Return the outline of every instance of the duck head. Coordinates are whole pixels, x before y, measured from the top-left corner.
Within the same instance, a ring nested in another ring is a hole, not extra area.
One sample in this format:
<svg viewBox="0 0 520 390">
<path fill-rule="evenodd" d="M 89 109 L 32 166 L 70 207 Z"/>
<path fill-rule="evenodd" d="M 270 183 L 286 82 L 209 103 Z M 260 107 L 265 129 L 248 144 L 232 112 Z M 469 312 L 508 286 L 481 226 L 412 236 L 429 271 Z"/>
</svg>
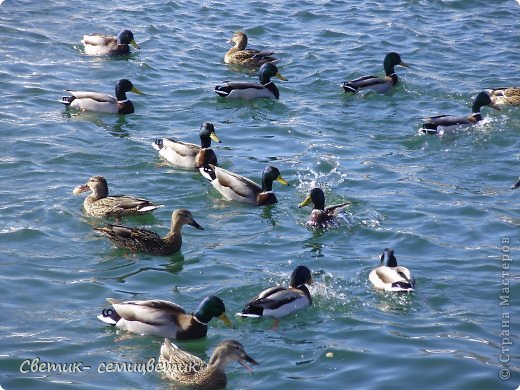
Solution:
<svg viewBox="0 0 520 390">
<path fill-rule="evenodd" d="M 178 226 L 182 226 L 187 224 L 196 228 L 196 229 L 203 230 L 205 229 L 195 221 L 190 211 L 185 209 L 177 209 L 172 213 L 171 230 L 175 231 Z"/>
<path fill-rule="evenodd" d="M 74 189 L 73 193 L 77 195 L 78 194 L 92 190 L 94 198 L 99 199 L 104 198 L 108 196 L 108 186 L 107 182 L 105 178 L 101 176 L 94 176 L 89 179 L 85 185 L 78 186 Z"/>
<path fill-rule="evenodd" d="M 215 296 L 208 296 L 203 299 L 195 310 L 194 315 L 201 323 L 207 324 L 211 319 L 215 317 L 223 321 L 227 326 L 232 328 L 233 326 L 232 322 L 230 321 L 225 312 L 225 306 L 223 301 L 219 298 Z"/>
<path fill-rule="evenodd" d="M 139 90 L 127 79 L 120 79 L 117 83 L 115 89 L 116 97 L 118 101 L 123 101 L 127 99 L 126 94 L 126 92 L 132 92 L 137 94 L 144 95 L 144 93 Z"/>
<path fill-rule="evenodd" d="M 296 288 L 301 286 L 305 284 L 312 284 L 313 280 L 312 279 L 311 271 L 306 266 L 298 265 L 294 270 L 291 275 L 291 277 L 290 286 Z"/>
<path fill-rule="evenodd" d="M 399 54 L 395 52 L 391 52 L 385 55 L 384 64 L 385 73 L 388 77 L 394 73 L 394 67 L 398 65 L 405 67 L 410 67 L 406 63 L 402 62 L 401 58 Z"/>
<path fill-rule="evenodd" d="M 235 340 L 225 340 L 219 344 L 213 353 L 208 364 L 214 366 L 223 371 L 226 366 L 231 362 L 236 360 L 245 368 L 249 371 L 253 371 L 245 363 L 246 361 L 252 364 L 257 365 L 258 363 L 251 357 L 246 353 L 244 348 L 241 343 Z"/>
<path fill-rule="evenodd" d="M 269 83 L 271 78 L 272 77 L 276 77 L 280 79 L 280 80 L 287 81 L 287 79 L 279 73 L 278 68 L 272 63 L 265 63 L 260 67 L 259 72 L 259 77 L 260 83 L 264 85 Z"/>
<path fill-rule="evenodd" d="M 211 140 L 212 140 L 219 143 L 221 142 L 217 136 L 215 132 L 215 129 L 213 123 L 206 122 L 201 125 L 201 127 L 199 133 L 202 148 L 209 148 L 211 145 Z"/>
<path fill-rule="evenodd" d="M 319 188 L 315 188 L 311 189 L 308 196 L 306 197 L 304 201 L 299 204 L 298 208 L 304 207 L 306 206 L 312 202 L 314 206 L 314 209 L 323 210 L 324 210 L 325 204 L 325 197 L 323 191 Z"/>
<path fill-rule="evenodd" d="M 385 248 L 383 252 L 380 257 L 381 265 L 389 267 L 397 267 L 397 260 L 395 256 L 394 257 L 394 253 L 393 249 L 389 248 Z"/>
<path fill-rule="evenodd" d="M 491 98 L 488 93 L 484 92 L 480 92 L 475 98 L 472 107 L 472 112 L 475 113 L 479 113 L 481 108 L 481 107 L 486 106 L 486 105 L 496 110 L 500 111 L 500 107 L 493 103 Z"/>
<path fill-rule="evenodd" d="M 248 40 L 247 35 L 243 32 L 241 31 L 237 31 L 233 36 L 227 43 L 233 44 L 239 50 L 244 50 L 247 46 Z"/>
<path fill-rule="evenodd" d="M 265 191 L 272 191 L 272 186 L 274 180 L 284 185 L 290 185 L 285 179 L 283 179 L 278 168 L 272 166 L 268 166 L 263 170 L 262 177 L 262 189 L 265 193 Z"/>
<path fill-rule="evenodd" d="M 117 37 L 117 44 L 120 45 L 128 45 L 130 44 L 137 49 L 141 49 L 140 48 L 136 42 L 135 42 L 133 33 L 129 30 L 122 30 Z"/>
</svg>

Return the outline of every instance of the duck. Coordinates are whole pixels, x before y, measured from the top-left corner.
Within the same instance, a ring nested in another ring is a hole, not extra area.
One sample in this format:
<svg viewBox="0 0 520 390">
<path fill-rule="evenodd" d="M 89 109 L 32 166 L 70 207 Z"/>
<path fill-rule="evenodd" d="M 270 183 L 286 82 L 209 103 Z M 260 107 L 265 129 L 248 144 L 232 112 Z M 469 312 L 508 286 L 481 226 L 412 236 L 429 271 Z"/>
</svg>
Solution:
<svg viewBox="0 0 520 390">
<path fill-rule="evenodd" d="M 225 340 L 219 343 L 213 352 L 208 364 L 196 356 L 182 350 L 166 337 L 160 349 L 159 362 L 158 366 L 166 378 L 173 381 L 185 388 L 201 390 L 209 390 L 226 388 L 227 380 L 225 370 L 228 364 L 236 360 L 251 373 L 252 369 L 245 362 L 257 365 L 258 363 L 250 356 L 246 352 L 242 344 L 235 340 Z"/>
<path fill-rule="evenodd" d="M 289 184 L 281 175 L 279 169 L 273 166 L 268 166 L 263 170 L 262 177 L 262 186 L 261 186 L 249 179 L 227 170 L 208 163 L 208 166 L 203 167 L 205 177 L 209 179 L 214 188 L 222 194 L 227 200 L 231 200 L 243 203 L 247 203 L 261 206 L 271 204 L 277 203 L 277 199 L 272 189 L 272 185 L 274 181 L 289 186 Z"/>
<path fill-rule="evenodd" d="M 486 91 L 490 96 L 493 103 L 497 105 L 520 105 L 520 87 L 504 87 L 500 88 L 490 89 Z"/>
<path fill-rule="evenodd" d="M 357 93 L 361 91 L 366 91 L 371 90 L 380 93 L 386 93 L 396 85 L 398 81 L 398 76 L 395 74 L 394 67 L 398 65 L 405 67 L 409 67 L 409 65 L 403 62 L 399 54 L 395 52 L 391 52 L 386 54 L 384 61 L 385 78 L 370 75 L 344 82 L 341 85 L 346 93 Z"/>
<path fill-rule="evenodd" d="M 98 33 L 86 35 L 83 36 L 82 44 L 84 45 L 84 50 L 87 55 L 96 55 L 100 56 L 107 55 L 114 56 L 125 55 L 130 53 L 129 45 L 132 45 L 135 49 L 140 49 L 134 38 L 132 31 L 124 29 L 120 32 L 117 37 L 110 35 L 98 34 Z"/>
<path fill-rule="evenodd" d="M 475 98 L 472 107 L 472 114 L 468 116 L 442 115 L 423 118 L 423 122 L 422 126 L 418 131 L 425 134 L 433 134 L 442 135 L 449 132 L 471 126 L 482 120 L 483 118 L 480 111 L 483 106 L 487 106 L 500 111 L 500 107 L 493 103 L 489 95 L 485 92 L 480 92 Z"/>
<path fill-rule="evenodd" d="M 90 111 L 117 114 L 130 114 L 135 112 L 133 103 L 126 97 L 126 92 L 132 92 L 137 94 L 144 95 L 144 93 L 139 90 L 127 79 L 121 79 L 116 83 L 115 90 L 115 97 L 110 95 L 101 93 L 67 90 L 71 95 L 62 97 L 61 102 L 62 103 L 69 108 L 77 109 L 83 111 Z"/>
<path fill-rule="evenodd" d="M 219 297 L 211 295 L 204 298 L 193 313 L 189 314 L 180 306 L 172 302 L 164 300 L 140 300 L 122 301 L 112 298 L 107 298 L 107 302 L 114 308 L 104 309 L 96 318 L 115 327 L 135 333 L 152 335 L 180 340 L 192 340 L 202 338 L 207 335 L 208 325 L 212 318 L 218 318 L 231 328 L 234 326 L 226 315 L 224 302 Z"/>
<path fill-rule="evenodd" d="M 306 266 L 300 265 L 293 270 L 289 287 L 284 287 L 278 286 L 269 288 L 263 291 L 247 303 L 241 311 L 235 315 L 242 317 L 256 318 L 263 317 L 274 317 L 276 327 L 279 319 L 295 313 L 305 309 L 312 304 L 312 298 L 306 284 L 310 285 L 313 283 L 311 272 Z"/>
<path fill-rule="evenodd" d="M 106 179 L 102 176 L 93 176 L 88 180 L 86 184 L 75 187 L 72 193 L 76 195 L 89 191 L 93 193 L 86 197 L 83 204 L 85 210 L 88 215 L 98 217 L 118 217 L 130 215 L 141 215 L 151 213 L 164 205 L 156 205 L 148 200 L 125 195 L 115 195 L 109 196 L 108 185 Z"/>
<path fill-rule="evenodd" d="M 217 137 L 213 123 L 205 122 L 201 126 L 199 133 L 200 139 L 200 146 L 190 143 L 180 141 L 169 138 L 156 139 L 153 146 L 159 153 L 164 158 L 170 163 L 178 167 L 188 169 L 198 169 L 208 164 L 218 165 L 216 155 L 211 146 L 211 140 L 220 143 L 220 139 Z"/>
<path fill-rule="evenodd" d="M 413 292 L 415 289 L 415 280 L 411 273 L 407 268 L 397 265 L 397 261 L 392 248 L 385 248 L 380 257 L 381 265 L 373 270 L 369 273 L 369 281 L 375 288 L 389 292 Z"/>
<path fill-rule="evenodd" d="M 227 64 L 238 65 L 248 67 L 259 67 L 266 63 L 273 63 L 278 61 L 277 59 L 270 56 L 274 53 L 271 51 L 261 51 L 254 49 L 246 49 L 248 41 L 247 35 L 241 31 L 237 31 L 227 43 L 233 44 L 233 47 L 227 51 L 224 57 L 224 62 Z"/>
<path fill-rule="evenodd" d="M 181 232 L 182 226 L 187 224 L 201 230 L 205 230 L 193 218 L 191 212 L 185 209 L 177 209 L 172 214 L 170 230 L 166 236 L 162 237 L 158 234 L 152 231 L 142 228 L 129 227 L 116 224 L 108 224 L 102 227 L 97 227 L 93 229 L 98 231 L 112 241 L 116 246 L 138 252 L 143 252 L 159 256 L 169 256 L 179 251 L 182 244 L 182 239 Z"/>
<path fill-rule="evenodd" d="M 283 81 L 287 81 L 287 79 L 279 73 L 277 66 L 271 63 L 266 63 L 261 66 L 259 70 L 259 79 L 260 83 L 246 82 L 236 82 L 228 81 L 221 85 L 216 86 L 214 90 L 220 97 L 229 98 L 242 98 L 248 100 L 256 98 L 260 98 L 279 99 L 280 93 L 275 84 L 271 81 L 271 77 L 276 77 Z"/>
<path fill-rule="evenodd" d="M 308 226 L 319 228 L 327 228 L 335 225 L 336 217 L 350 204 L 347 202 L 329 206 L 325 208 L 325 196 L 322 189 L 316 187 L 311 189 L 308 196 L 300 203 L 298 207 L 301 208 L 313 203 L 313 209 L 307 222 Z"/>
<path fill-rule="evenodd" d="M 516 189 L 520 187 L 520 176 L 515 183 L 511 186 L 511 189 Z"/>
</svg>

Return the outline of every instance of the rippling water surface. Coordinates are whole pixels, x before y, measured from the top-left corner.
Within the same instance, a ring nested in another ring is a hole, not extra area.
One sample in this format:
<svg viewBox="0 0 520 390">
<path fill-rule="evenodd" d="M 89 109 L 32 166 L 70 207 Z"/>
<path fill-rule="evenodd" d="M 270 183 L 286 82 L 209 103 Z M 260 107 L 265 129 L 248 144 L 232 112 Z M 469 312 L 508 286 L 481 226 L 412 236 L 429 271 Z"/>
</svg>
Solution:
<svg viewBox="0 0 520 390">
<path fill-rule="evenodd" d="M 274 284 L 287 284 L 294 265 L 305 264 L 314 271 L 313 308 L 282 321 L 277 331 L 270 321 L 235 320 L 236 330 L 213 321 L 206 339 L 180 345 L 205 359 L 222 338 L 237 338 L 260 364 L 251 375 L 234 363 L 228 367 L 229 389 L 406 388 L 514 389 L 519 384 L 518 335 L 518 263 L 519 193 L 508 189 L 518 176 L 520 108 L 510 107 L 498 112 L 483 108 L 484 121 L 468 131 L 440 138 L 416 135 L 421 116 L 442 113 L 469 114 L 473 97 L 485 87 L 519 85 L 519 4 L 514 1 L 319 1 L 275 2 L 71 1 L 36 2 L 7 0 L 0 5 L 1 154 L 0 287 L 2 319 L 0 323 L 0 385 L 6 389 L 107 388 L 171 388 L 157 373 L 98 373 L 102 362 L 143 362 L 158 355 L 161 339 L 109 329 L 96 319 L 108 296 L 123 299 L 157 298 L 171 300 L 192 311 L 204 295 L 215 294 L 223 299 L 231 316 L 257 291 Z M 105 175 L 113 192 L 142 196 L 166 206 L 152 216 L 124 221 L 166 233 L 172 209 L 189 208 L 205 231 L 185 227 L 183 251 L 169 258 L 128 254 L 93 233 L 92 227 L 105 221 L 84 215 L 81 197 L 71 195 L 72 189 L 94 175 Z M 258 181 L 265 164 L 276 165 L 292 186 L 274 185 L 280 203 L 267 207 L 253 207 L 227 202 L 197 174 L 165 165 L 150 145 L 156 137 L 170 136 L 196 143 L 200 123 L 213 122 L 223 143 L 214 147 L 222 166 Z M 281 93 L 280 101 L 223 101 L 211 91 L 221 80 L 254 80 L 256 76 L 235 71 L 222 63 L 227 41 L 240 28 L 248 33 L 251 46 L 275 50 L 287 82 L 276 81 Z M 137 113 L 122 117 L 104 114 L 69 115 L 58 102 L 65 88 L 112 93 L 116 79 L 129 78 L 146 96 L 130 95 Z M 400 263 L 412 269 L 417 279 L 417 293 L 405 296 L 376 293 L 366 281 L 383 248 L 392 246 Z M 411 68 L 395 68 L 402 82 L 388 95 L 345 96 L 338 83 L 373 72 L 381 75 L 384 53 L 397 50 Z M 117 60 L 84 56 L 79 42 L 85 32 L 115 33 L 130 27 L 142 48 L 127 58 Z M 329 204 L 348 200 L 352 204 L 338 229 L 314 232 L 304 225 L 310 209 L 297 209 L 309 189 L 316 185 L 323 187 Z M 23 360 L 37 357 L 46 362 L 79 362 L 92 368 L 79 373 L 19 372 Z M 500 306 L 501 283 L 510 283 L 511 306 Z M 509 339 L 513 344 L 510 351 L 502 351 Z M 511 323 L 502 323 L 502 315 L 510 315 Z M 502 262 L 503 255 L 511 255 L 513 262 Z M 511 268 L 502 275 L 502 264 Z"/>
</svg>

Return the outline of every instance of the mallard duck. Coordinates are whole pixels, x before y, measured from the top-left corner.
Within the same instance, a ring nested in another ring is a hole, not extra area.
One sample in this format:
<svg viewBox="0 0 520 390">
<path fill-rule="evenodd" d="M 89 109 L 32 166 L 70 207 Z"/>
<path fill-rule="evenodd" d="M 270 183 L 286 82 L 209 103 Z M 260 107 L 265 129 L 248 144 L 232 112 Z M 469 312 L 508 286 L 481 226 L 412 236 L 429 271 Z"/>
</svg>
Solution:
<svg viewBox="0 0 520 390">
<path fill-rule="evenodd" d="M 266 63 L 259 68 L 259 76 L 260 84 L 249 82 L 234 82 L 228 81 L 221 85 L 216 86 L 214 90 L 219 96 L 227 98 L 241 98 L 245 99 L 262 98 L 278 99 L 280 94 L 278 89 L 275 84 L 271 81 L 271 77 L 276 77 L 283 81 L 287 81 L 287 79 L 279 73 L 278 69 L 274 64 Z"/>
<path fill-rule="evenodd" d="M 143 95 L 143 93 L 139 90 L 127 79 L 120 79 L 115 86 L 115 97 L 110 95 L 101 93 L 66 90 L 73 96 L 63 96 L 61 102 L 68 107 L 81 110 L 82 111 L 91 111 L 118 114 L 130 114 L 134 112 L 134 104 L 126 97 L 126 92 L 132 92 Z"/>
<path fill-rule="evenodd" d="M 258 67 L 266 63 L 279 61 L 277 59 L 270 56 L 274 53 L 271 51 L 261 51 L 254 49 L 246 49 L 248 41 L 247 35 L 241 31 L 237 31 L 228 43 L 235 45 L 225 54 L 224 60 L 226 64 L 230 64 L 251 67 Z"/>
<path fill-rule="evenodd" d="M 490 96 L 493 103 L 497 105 L 520 105 L 520 87 L 504 87 L 500 88 L 491 89 L 486 91 Z"/>
<path fill-rule="evenodd" d="M 97 34 L 84 35 L 82 41 L 81 41 L 84 46 L 85 53 L 89 55 L 111 55 L 115 56 L 120 55 L 125 55 L 130 53 L 129 45 L 131 45 L 137 49 L 140 49 L 137 43 L 135 42 L 133 33 L 128 30 L 122 30 L 117 37 L 109 35 Z"/>
<path fill-rule="evenodd" d="M 511 186 L 511 189 L 515 189 L 520 187 L 520 176 L 517 181 Z"/>
<path fill-rule="evenodd" d="M 215 296 L 207 296 L 200 303 L 194 312 L 190 315 L 181 307 L 175 303 L 163 300 L 147 300 L 121 301 L 111 298 L 107 298 L 107 302 L 112 305 L 114 309 L 105 309 L 96 317 L 106 323 L 125 330 L 141 334 L 148 334 L 180 340 L 191 340 L 205 337 L 208 329 L 208 324 L 214 317 L 220 319 L 229 327 L 233 326 L 225 312 L 225 306 L 222 300 Z"/>
<path fill-rule="evenodd" d="M 124 195 L 116 195 L 108 196 L 109 192 L 107 182 L 105 178 L 101 176 L 94 176 L 89 179 L 85 185 L 77 186 L 72 192 L 77 195 L 87 191 L 92 191 L 92 194 L 85 198 L 83 205 L 86 212 L 91 216 L 114 217 L 118 217 L 128 215 L 139 215 L 153 212 L 156 209 L 162 207 L 162 205 L 155 205 L 151 202 L 145 199 Z"/>
<path fill-rule="evenodd" d="M 344 82 L 341 84 L 345 92 L 352 93 L 356 93 L 365 90 L 371 90 L 380 93 L 385 93 L 397 84 L 398 78 L 394 71 L 394 67 L 398 65 L 405 67 L 409 67 L 409 65 L 405 64 L 398 53 L 392 52 L 386 54 L 384 61 L 385 78 L 381 78 L 371 75 Z"/>
<path fill-rule="evenodd" d="M 410 292 L 415 290 L 415 280 L 411 273 L 407 268 L 397 265 L 397 261 L 394 255 L 393 249 L 389 248 L 385 248 L 384 251 L 380 257 L 381 265 L 373 270 L 369 274 L 369 280 L 375 288 L 390 292 L 396 291 L 401 292 Z"/>
<path fill-rule="evenodd" d="M 188 224 L 200 230 L 204 229 L 194 220 L 190 211 L 183 209 L 179 209 L 172 212 L 171 227 L 169 233 L 163 238 L 156 233 L 146 229 L 129 227 L 121 225 L 108 224 L 108 225 L 95 229 L 103 234 L 117 246 L 139 252 L 144 252 L 159 256 L 168 256 L 175 253 L 180 250 L 182 243 L 181 229 L 183 225 Z"/>
<path fill-rule="evenodd" d="M 276 321 L 281 318 L 297 312 L 309 307 L 312 303 L 311 295 L 305 284 L 312 284 L 312 278 L 310 270 L 306 267 L 301 265 L 295 268 L 291 275 L 290 287 L 272 287 L 263 291 L 249 302 L 245 306 L 237 316 L 256 318 L 261 317 L 274 317 Z"/>
<path fill-rule="evenodd" d="M 307 225 L 314 227 L 326 228 L 334 224 L 335 219 L 338 214 L 342 212 L 349 203 L 343 203 L 325 207 L 325 197 L 323 191 L 319 188 L 313 188 L 303 202 L 299 203 L 299 208 L 306 206 L 312 202 L 313 204 L 313 209 L 309 218 Z"/>
<path fill-rule="evenodd" d="M 489 95 L 485 92 L 480 92 L 475 98 L 472 107 L 472 114 L 468 116 L 464 116 L 442 115 L 423 118 L 424 122 L 419 131 L 426 134 L 437 134 L 441 135 L 447 132 L 467 127 L 475 124 L 483 119 L 483 118 L 480 112 L 481 107 L 486 106 L 486 105 L 496 110 L 500 110 L 500 108 L 492 102 Z"/>
<path fill-rule="evenodd" d="M 206 122 L 202 124 L 199 134 L 200 138 L 200 146 L 191 143 L 187 143 L 168 138 L 156 139 L 153 147 L 158 150 L 160 155 L 173 165 L 183 168 L 190 169 L 198 169 L 205 165 L 210 164 L 217 165 L 217 158 L 211 146 L 211 140 L 221 143 L 215 132 L 214 124 Z"/>
<path fill-rule="evenodd" d="M 259 205 L 264 205 L 276 203 L 277 199 L 272 190 L 273 180 L 285 185 L 290 184 L 282 178 L 279 169 L 273 166 L 268 166 L 263 170 L 262 177 L 262 187 L 249 179 L 219 167 L 210 164 L 202 168 L 204 171 L 204 176 L 209 179 L 214 188 L 218 190 L 226 199 L 237 201 L 243 203 L 247 203 Z"/>
<path fill-rule="evenodd" d="M 187 352 L 181 350 L 176 345 L 171 343 L 169 339 L 165 339 L 160 351 L 159 364 L 161 371 L 167 378 L 191 389 L 206 390 L 220 389 L 226 387 L 227 379 L 225 372 L 226 366 L 233 361 L 237 361 L 244 367 L 251 372 L 252 370 L 246 365 L 245 361 L 255 365 L 259 364 L 246 353 L 242 344 L 234 340 L 226 340 L 218 344 L 207 364 L 201 359 Z"/>
</svg>

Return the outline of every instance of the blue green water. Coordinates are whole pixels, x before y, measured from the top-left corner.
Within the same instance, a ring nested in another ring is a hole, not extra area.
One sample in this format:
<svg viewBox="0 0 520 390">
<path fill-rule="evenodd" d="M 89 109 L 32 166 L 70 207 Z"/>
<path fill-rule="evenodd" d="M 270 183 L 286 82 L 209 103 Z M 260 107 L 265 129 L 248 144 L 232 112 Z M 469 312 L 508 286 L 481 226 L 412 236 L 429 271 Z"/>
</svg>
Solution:
<svg viewBox="0 0 520 390">
<path fill-rule="evenodd" d="M 223 338 L 236 338 L 259 364 L 251 375 L 235 362 L 228 367 L 229 389 L 403 388 L 514 389 L 519 384 L 518 321 L 519 192 L 508 189 L 518 176 L 520 108 L 510 107 L 498 112 L 483 108 L 484 121 L 469 131 L 440 138 L 417 135 L 421 115 L 470 113 L 473 96 L 486 87 L 519 85 L 520 5 L 514 1 L 321 1 L 275 2 L 71 1 L 35 2 L 5 0 L 0 6 L 0 84 L 1 88 L 0 199 L 0 384 L 4 389 L 111 388 L 171 388 L 171 384 L 155 373 L 98 373 L 103 362 L 143 362 L 158 355 L 162 339 L 112 330 L 96 319 L 108 297 L 123 299 L 167 298 L 192 311 L 204 295 L 215 294 L 223 299 L 231 316 L 260 290 L 275 284 L 287 284 L 295 264 L 306 264 L 314 273 L 313 307 L 285 320 L 273 331 L 271 321 L 235 320 L 236 330 L 212 321 L 207 339 L 178 344 L 205 359 Z M 185 227 L 182 252 L 167 258 L 128 254 L 96 235 L 92 229 L 106 221 L 84 215 L 81 196 L 72 196 L 72 189 L 94 175 L 105 175 L 113 192 L 141 196 L 166 206 L 150 217 L 129 219 L 124 222 L 166 233 L 172 209 L 188 208 L 205 231 Z M 201 122 L 213 122 L 223 143 L 214 147 L 222 166 L 258 181 L 265 164 L 276 165 L 292 186 L 274 185 L 279 203 L 268 208 L 226 202 L 199 174 L 165 165 L 150 145 L 156 137 L 171 136 L 195 143 Z M 281 90 L 280 101 L 224 101 L 215 95 L 212 87 L 225 80 L 255 80 L 254 76 L 232 70 L 222 62 L 228 40 L 237 29 L 247 32 L 251 46 L 275 51 L 288 82 L 275 81 Z M 68 115 L 59 102 L 65 88 L 113 93 L 113 86 L 119 78 L 129 78 L 146 96 L 130 95 L 137 113 L 122 117 L 105 114 Z M 418 292 L 407 296 L 384 295 L 372 289 L 366 280 L 384 247 L 393 247 L 399 262 L 415 272 Z M 371 73 L 381 74 L 384 53 L 398 51 L 411 68 L 396 68 L 401 83 L 388 95 L 346 96 L 338 83 Z M 328 203 L 352 202 L 339 229 L 314 232 L 304 225 L 310 209 L 297 209 L 309 189 L 317 184 L 324 189 Z M 130 27 L 142 49 L 120 60 L 84 56 L 79 43 L 86 32 L 116 33 Z M 93 368 L 74 373 L 19 372 L 22 361 L 35 358 L 54 363 L 80 362 Z M 500 306 L 501 283 L 509 283 L 510 306 Z M 507 381 L 498 378 L 501 371 L 512 375 Z"/>
</svg>

